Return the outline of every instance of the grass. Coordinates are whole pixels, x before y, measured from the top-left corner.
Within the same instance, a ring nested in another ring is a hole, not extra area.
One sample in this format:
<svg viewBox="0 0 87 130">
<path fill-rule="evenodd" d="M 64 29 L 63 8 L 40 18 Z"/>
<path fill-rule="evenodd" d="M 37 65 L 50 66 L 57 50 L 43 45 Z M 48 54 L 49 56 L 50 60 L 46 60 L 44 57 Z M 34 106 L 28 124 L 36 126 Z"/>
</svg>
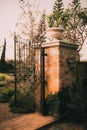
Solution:
<svg viewBox="0 0 87 130">
<path fill-rule="evenodd" d="M 6 82 L 4 81 L 0 81 L 0 87 L 4 87 L 6 84 Z"/>
<path fill-rule="evenodd" d="M 0 73 L 0 81 L 5 81 L 6 76 L 4 75 L 6 74 Z"/>
<path fill-rule="evenodd" d="M 0 73 L 0 102 L 8 102 L 10 97 L 11 97 L 12 94 L 13 96 L 14 90 L 14 76 L 10 75 L 11 74 Z"/>
<path fill-rule="evenodd" d="M 3 87 L 11 83 L 14 83 L 14 76 L 13 76 L 9 74 L 0 73 L 0 87 Z"/>
<path fill-rule="evenodd" d="M 16 96 L 17 100 L 17 104 L 15 106 L 15 103 L 14 98 L 15 100 L 14 92 L 15 94 L 14 87 L 14 76 L 10 74 L 6 74 L 0 73 L 1 80 L 0 81 L 0 86 L 1 84 L 0 89 L 0 103 L 4 103 L 9 102 L 9 105 L 12 112 L 19 113 L 30 113 L 35 112 L 35 98 L 33 94 L 32 93 L 27 95 L 24 91 L 25 90 L 19 89 L 21 90 L 17 89 L 17 94 L 16 92 L 17 98 Z"/>
</svg>

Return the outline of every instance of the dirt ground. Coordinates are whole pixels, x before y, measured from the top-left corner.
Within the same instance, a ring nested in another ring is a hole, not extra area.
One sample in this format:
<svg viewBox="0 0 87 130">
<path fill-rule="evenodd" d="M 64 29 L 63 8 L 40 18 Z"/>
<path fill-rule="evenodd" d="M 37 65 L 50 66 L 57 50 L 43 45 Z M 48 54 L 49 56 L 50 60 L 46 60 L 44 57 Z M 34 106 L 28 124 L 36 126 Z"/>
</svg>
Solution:
<svg viewBox="0 0 87 130">
<path fill-rule="evenodd" d="M 10 110 L 8 103 L 0 103 L 0 123 L 4 121 L 6 121 L 19 116 L 22 116 L 22 114 L 12 113 Z"/>
</svg>

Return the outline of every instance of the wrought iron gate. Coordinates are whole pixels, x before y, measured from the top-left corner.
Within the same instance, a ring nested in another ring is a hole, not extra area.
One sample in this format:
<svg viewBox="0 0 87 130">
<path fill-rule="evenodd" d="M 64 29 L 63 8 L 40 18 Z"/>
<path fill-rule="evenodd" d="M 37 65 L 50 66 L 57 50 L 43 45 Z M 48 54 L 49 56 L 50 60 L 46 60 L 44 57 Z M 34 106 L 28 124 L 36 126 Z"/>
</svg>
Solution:
<svg viewBox="0 0 87 130">
<path fill-rule="evenodd" d="M 34 111 L 35 109 L 35 93 L 34 95 L 35 89 L 35 58 L 34 60 L 35 56 L 35 48 L 34 44 L 33 44 L 28 40 L 23 39 L 15 37 L 17 36 L 15 34 L 14 41 L 14 51 L 15 55 L 14 53 L 15 59 L 15 104 L 16 106 L 20 106 L 24 108 L 26 107 L 30 111 Z"/>
<path fill-rule="evenodd" d="M 41 46 L 40 44 L 33 44 L 28 40 L 23 39 L 15 37 L 17 36 L 15 34 L 14 39 L 14 51 L 15 67 L 15 104 L 16 106 L 20 106 L 24 108 L 28 108 L 29 111 L 35 111 L 35 81 L 37 77 L 35 73 L 35 51 L 37 46 L 41 48 L 39 48 L 40 50 L 40 72 L 41 76 L 40 74 L 41 88 L 41 111 L 44 115 L 44 100 L 45 96 L 43 95 L 45 95 L 44 86 L 45 88 L 44 83 L 44 50 Z M 21 98 L 21 102 L 20 103 L 19 98 Z M 21 91 L 21 95 L 20 93 Z"/>
</svg>

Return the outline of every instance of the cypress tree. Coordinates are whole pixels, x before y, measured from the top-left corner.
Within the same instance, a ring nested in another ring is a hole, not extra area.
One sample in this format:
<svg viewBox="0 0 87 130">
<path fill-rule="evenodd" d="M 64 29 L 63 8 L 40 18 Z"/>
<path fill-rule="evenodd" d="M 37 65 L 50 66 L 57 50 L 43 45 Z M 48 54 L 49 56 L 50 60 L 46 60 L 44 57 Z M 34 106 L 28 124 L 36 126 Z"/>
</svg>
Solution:
<svg viewBox="0 0 87 130">
<path fill-rule="evenodd" d="M 45 10 L 44 10 L 41 16 L 41 18 L 38 25 L 37 34 L 35 38 L 35 40 L 38 42 L 42 42 L 40 41 L 44 42 L 45 38 L 46 30 L 46 19 Z"/>
<path fill-rule="evenodd" d="M 5 63 L 5 59 L 6 49 L 6 39 L 4 39 L 4 44 L 1 56 L 1 63 Z"/>
</svg>

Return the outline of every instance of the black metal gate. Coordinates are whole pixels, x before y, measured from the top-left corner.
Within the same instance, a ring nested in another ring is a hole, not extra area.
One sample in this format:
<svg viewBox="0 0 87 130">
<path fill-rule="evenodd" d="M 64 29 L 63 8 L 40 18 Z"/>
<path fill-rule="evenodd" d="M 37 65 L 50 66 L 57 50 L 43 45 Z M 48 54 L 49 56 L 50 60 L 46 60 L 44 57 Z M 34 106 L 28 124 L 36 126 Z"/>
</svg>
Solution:
<svg viewBox="0 0 87 130">
<path fill-rule="evenodd" d="M 28 109 L 30 112 L 35 111 L 35 88 L 37 76 L 35 73 L 35 55 L 36 47 L 38 46 L 40 50 L 40 73 L 41 89 L 41 111 L 44 115 L 44 111 L 45 107 L 44 109 L 45 105 L 44 107 L 45 94 L 44 87 L 45 89 L 44 82 L 44 50 L 41 46 L 40 44 L 34 43 L 34 45 L 31 41 L 20 38 L 17 38 L 15 34 L 14 39 L 14 52 L 15 68 L 15 105 L 18 106 L 25 108 L 29 108 Z"/>
<path fill-rule="evenodd" d="M 15 59 L 15 104 L 16 106 L 20 106 L 24 108 L 28 108 L 29 112 L 34 111 L 35 111 L 35 93 L 34 95 L 35 91 L 35 51 L 34 44 L 33 44 L 28 40 L 23 39 L 15 37 L 17 36 L 15 34 L 14 41 L 14 51 L 15 55 L 14 53 Z"/>
</svg>

